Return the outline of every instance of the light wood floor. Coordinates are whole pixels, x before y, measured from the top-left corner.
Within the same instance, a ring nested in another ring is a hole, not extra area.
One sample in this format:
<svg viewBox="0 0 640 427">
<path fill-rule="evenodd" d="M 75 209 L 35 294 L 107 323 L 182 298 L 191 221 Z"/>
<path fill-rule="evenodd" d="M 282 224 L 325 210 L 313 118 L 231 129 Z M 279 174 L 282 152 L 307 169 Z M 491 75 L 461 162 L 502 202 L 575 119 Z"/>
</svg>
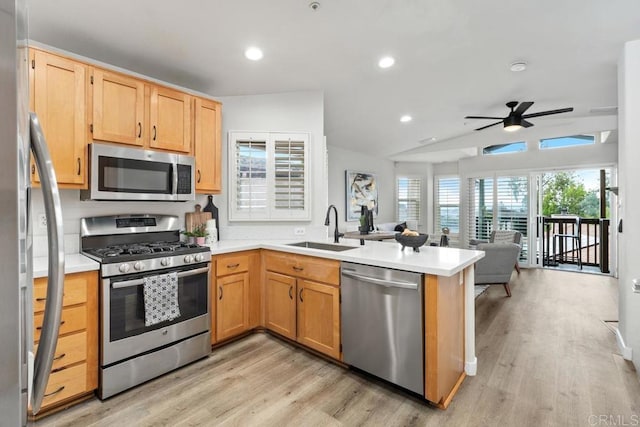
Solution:
<svg viewBox="0 0 640 427">
<path fill-rule="evenodd" d="M 632 365 L 618 354 L 613 333 L 603 321 L 617 319 L 617 282 L 609 277 L 544 270 L 523 270 L 521 276 L 512 278 L 512 298 L 505 298 L 503 286 L 493 286 L 476 300 L 478 376 L 467 378 L 448 409 L 444 411 L 429 406 L 387 385 L 334 365 L 266 334 L 256 334 L 217 350 L 208 358 L 119 395 L 104 402 L 94 399 L 39 421 L 35 426 L 184 426 L 207 425 L 252 426 L 352 426 L 356 425 L 387 426 L 566 426 L 615 425 L 594 423 L 599 415 L 617 421 L 617 425 L 631 425 L 640 412 L 640 384 Z"/>
</svg>

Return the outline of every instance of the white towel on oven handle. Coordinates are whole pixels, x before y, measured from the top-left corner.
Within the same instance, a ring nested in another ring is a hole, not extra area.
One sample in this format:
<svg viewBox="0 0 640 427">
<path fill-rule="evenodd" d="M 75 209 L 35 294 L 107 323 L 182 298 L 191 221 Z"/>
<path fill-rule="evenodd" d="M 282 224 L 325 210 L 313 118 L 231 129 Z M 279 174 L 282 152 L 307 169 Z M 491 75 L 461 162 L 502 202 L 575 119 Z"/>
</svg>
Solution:
<svg viewBox="0 0 640 427">
<path fill-rule="evenodd" d="M 178 279 L 176 271 L 172 273 L 143 277 L 143 287 L 145 314 L 145 326 L 151 326 L 164 321 L 172 320 L 180 316 L 180 312 L 178 300 Z"/>
</svg>

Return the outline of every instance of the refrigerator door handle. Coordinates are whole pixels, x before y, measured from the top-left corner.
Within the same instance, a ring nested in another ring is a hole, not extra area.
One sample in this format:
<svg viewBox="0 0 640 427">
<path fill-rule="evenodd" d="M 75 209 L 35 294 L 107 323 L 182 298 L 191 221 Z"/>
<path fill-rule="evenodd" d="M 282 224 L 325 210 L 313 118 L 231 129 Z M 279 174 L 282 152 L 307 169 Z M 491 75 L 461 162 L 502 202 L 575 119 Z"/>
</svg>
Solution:
<svg viewBox="0 0 640 427">
<path fill-rule="evenodd" d="M 39 121 L 35 113 L 30 113 L 31 147 L 41 182 L 45 211 L 47 218 L 48 249 L 49 251 L 47 297 L 44 314 L 43 327 L 35 359 L 33 387 L 32 410 L 34 415 L 39 412 L 45 392 L 49 377 L 57 344 L 62 307 L 64 280 L 64 252 L 62 218 L 62 213 L 59 192 L 55 173 L 51 159 Z"/>
</svg>

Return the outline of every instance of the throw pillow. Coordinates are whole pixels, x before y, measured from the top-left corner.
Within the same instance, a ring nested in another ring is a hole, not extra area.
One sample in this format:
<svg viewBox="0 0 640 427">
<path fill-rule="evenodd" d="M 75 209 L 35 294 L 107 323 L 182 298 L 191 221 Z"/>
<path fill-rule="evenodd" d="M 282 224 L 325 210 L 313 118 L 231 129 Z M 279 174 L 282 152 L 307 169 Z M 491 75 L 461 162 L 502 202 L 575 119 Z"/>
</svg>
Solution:
<svg viewBox="0 0 640 427">
<path fill-rule="evenodd" d="M 405 222 L 398 224 L 394 229 L 394 231 L 399 232 L 403 232 L 407 227 L 407 226 L 406 222 Z"/>
</svg>

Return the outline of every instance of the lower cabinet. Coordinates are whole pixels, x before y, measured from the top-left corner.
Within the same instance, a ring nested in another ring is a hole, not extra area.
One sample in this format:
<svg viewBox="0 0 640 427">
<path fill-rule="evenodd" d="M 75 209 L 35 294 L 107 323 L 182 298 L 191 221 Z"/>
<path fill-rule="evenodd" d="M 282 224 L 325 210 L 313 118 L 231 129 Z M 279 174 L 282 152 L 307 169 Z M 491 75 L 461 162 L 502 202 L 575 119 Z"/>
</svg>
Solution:
<svg viewBox="0 0 640 427">
<path fill-rule="evenodd" d="M 261 301 L 261 259 L 259 251 L 245 251 L 216 256 L 212 260 L 211 289 L 211 335 L 213 344 L 243 333 L 260 325 Z"/>
<path fill-rule="evenodd" d="M 311 257 L 273 252 L 268 252 L 265 257 L 266 278 L 265 287 L 265 324 L 267 329 L 298 342 L 310 348 L 336 359 L 341 360 L 340 337 L 340 291 L 338 281 L 331 278 L 339 276 L 339 263 Z M 321 275 L 332 283 L 323 283 L 305 278 L 309 276 L 316 278 L 320 270 L 326 270 Z M 282 274 L 290 269 L 293 274 Z M 321 263 L 323 268 L 319 268 Z"/>
<path fill-rule="evenodd" d="M 249 285 L 249 274 L 245 272 L 217 278 L 216 288 L 217 290 L 216 307 L 216 336 L 217 340 L 223 340 L 242 333 L 249 329 L 249 312 L 248 307 Z"/>
<path fill-rule="evenodd" d="M 50 376 L 46 388 L 41 410 L 43 412 L 71 401 L 98 388 L 98 275 L 95 271 L 65 275 L 63 305 L 59 335 Z M 47 277 L 34 279 L 33 301 L 34 313 L 34 346 L 37 351 L 44 314 L 44 306 L 47 296 Z"/>
</svg>

